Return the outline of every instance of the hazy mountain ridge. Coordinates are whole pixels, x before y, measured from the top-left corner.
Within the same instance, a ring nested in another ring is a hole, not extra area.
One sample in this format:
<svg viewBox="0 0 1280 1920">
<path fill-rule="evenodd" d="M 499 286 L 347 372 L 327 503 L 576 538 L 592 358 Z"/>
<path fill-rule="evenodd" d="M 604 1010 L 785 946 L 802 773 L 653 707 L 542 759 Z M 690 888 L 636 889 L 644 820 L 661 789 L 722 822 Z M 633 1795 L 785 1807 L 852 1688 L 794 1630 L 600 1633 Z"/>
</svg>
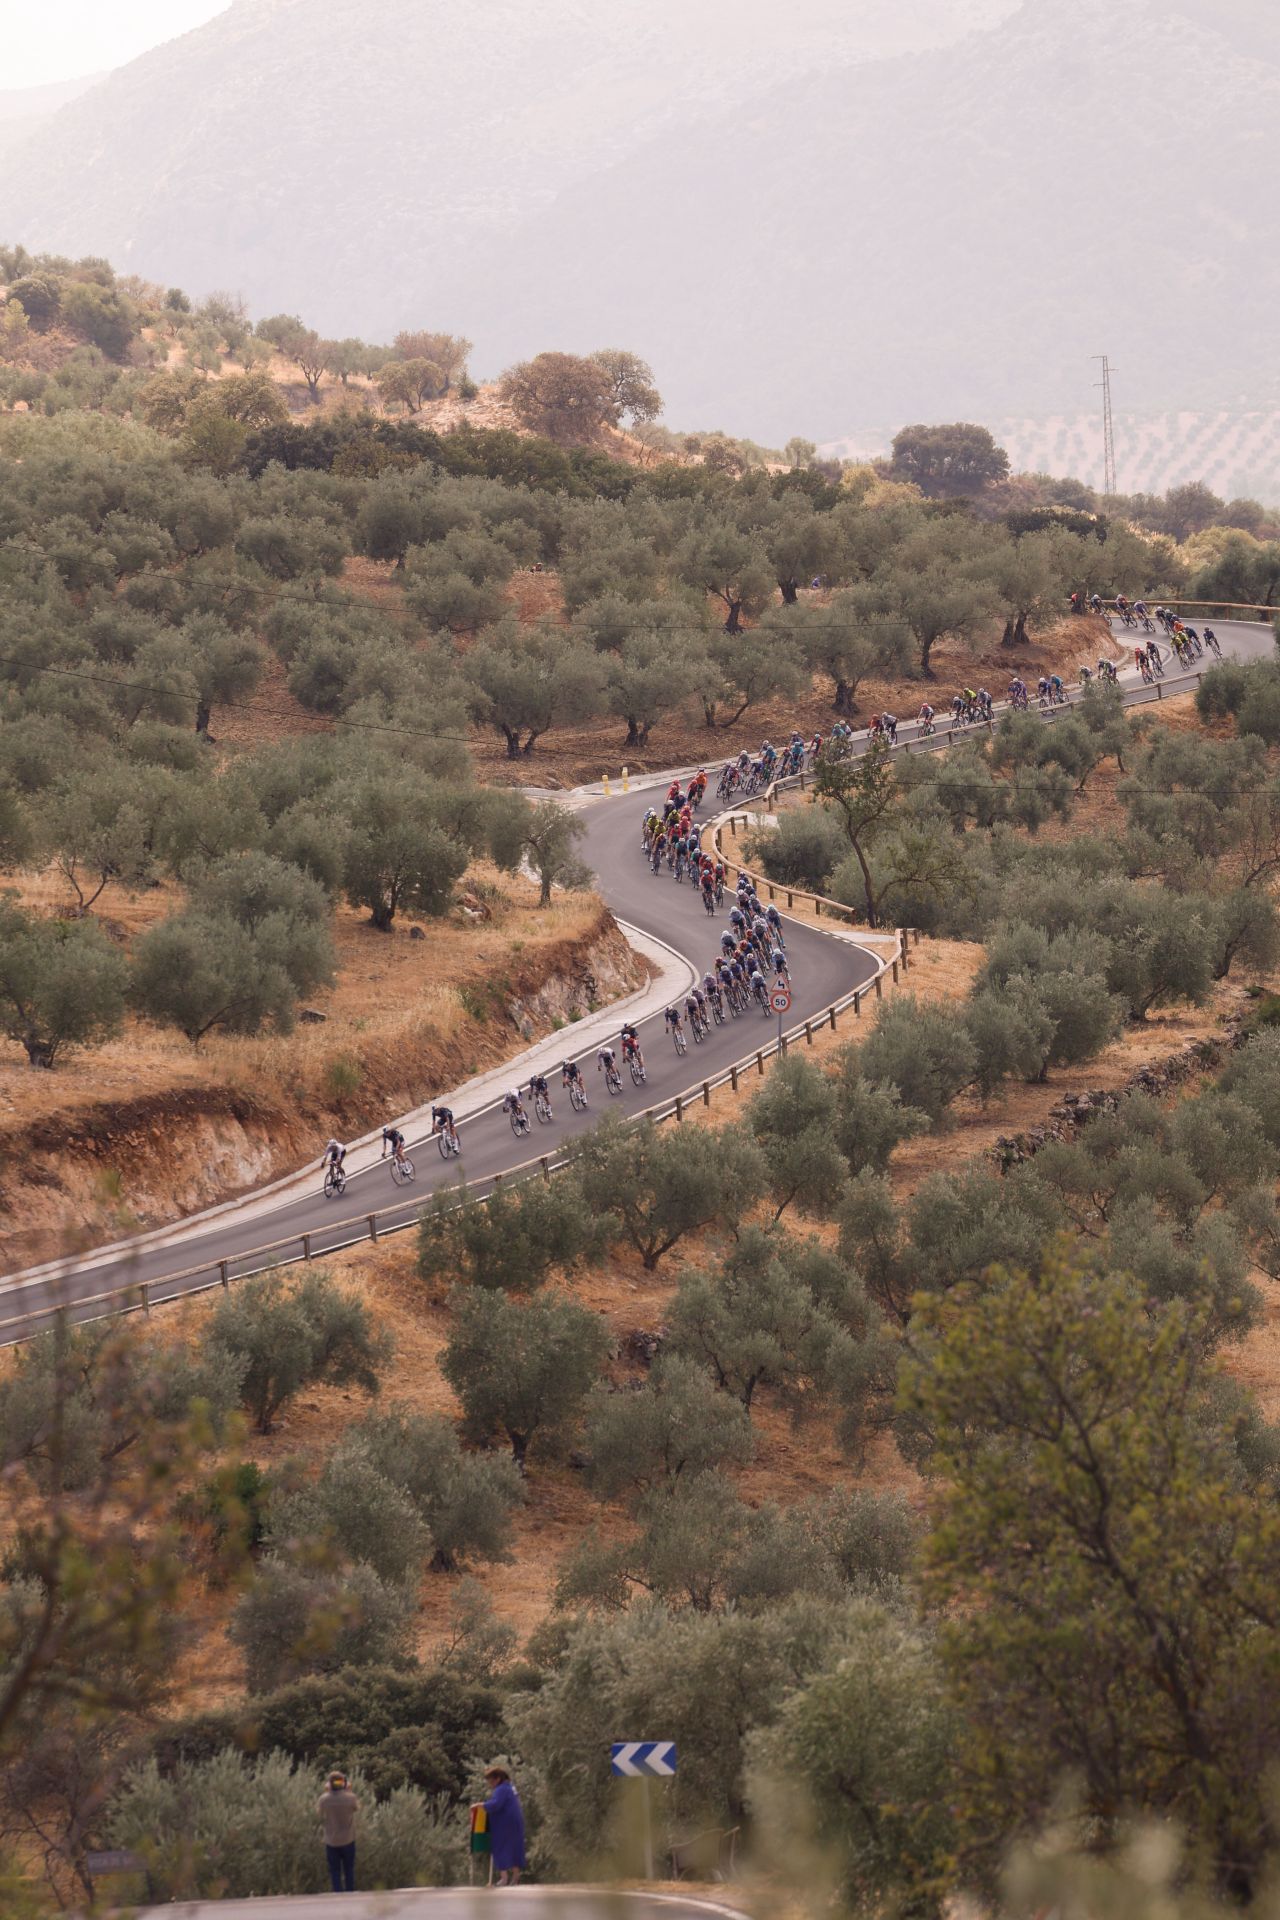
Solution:
<svg viewBox="0 0 1280 1920">
<path fill-rule="evenodd" d="M 450 299 L 446 278 L 486 230 L 510 233 L 566 186 L 708 108 L 730 110 L 760 89 L 835 58 L 849 61 L 943 38 L 1007 9 L 1013 0 L 864 1 L 855 11 L 835 0 L 805 0 L 783 20 L 772 1 L 627 0 L 607 10 L 568 0 L 534 13 L 510 0 L 486 0 L 482 13 L 462 0 L 241 0 L 213 21 L 121 69 L 0 167 L 0 229 L 35 246 L 106 253 L 131 269 L 179 280 L 199 293 L 216 284 L 242 288 L 257 309 L 299 304 L 326 330 L 384 332 L 421 314 L 426 299 L 452 324 L 473 326 Z"/>
<path fill-rule="evenodd" d="M 567 0 L 536 16 L 509 0 L 487 0 L 481 15 L 460 0 L 239 0 L 226 14 L 110 76 L 0 165 L 0 233 L 68 251 L 91 251 L 199 293 L 217 285 L 243 291 L 255 311 L 300 310 L 326 332 L 384 336 L 415 320 L 459 328 L 475 339 L 481 374 L 546 346 L 630 345 L 654 362 L 673 420 L 781 441 L 796 430 L 829 441 L 870 420 L 1077 414 L 1094 405 L 1092 354 L 1106 349 L 1120 368 L 1126 405 L 1151 411 L 1280 407 L 1269 314 L 1279 294 L 1271 130 L 1280 100 L 1280 23 L 1252 22 L 1247 0 L 1029 0 L 1011 16 L 1007 0 L 921 0 L 906 12 L 892 0 L 810 0 L 785 19 L 770 1 L 627 0 L 609 11 Z M 1175 130 L 1162 101 L 1194 98 Z"/>
<path fill-rule="evenodd" d="M 714 116 L 681 138 L 662 141 L 563 196 L 501 266 L 518 285 L 534 279 L 537 259 L 571 263 L 570 235 L 592 232 L 591 262 L 568 265 L 521 302 L 521 326 L 545 335 L 568 319 L 570 346 L 627 333 L 660 366 L 674 417 L 739 426 L 768 439 L 796 430 L 827 439 L 857 420 L 1079 409 L 1092 403 L 1090 354 L 1106 349 L 1124 369 L 1129 399 L 1143 407 L 1276 404 L 1270 310 L 1280 289 L 1274 247 L 1272 126 L 1280 99 L 1280 69 L 1242 56 L 1194 4 L 1172 15 L 1141 0 L 1122 8 L 1032 0 L 1012 19 L 949 50 L 839 72 L 773 94 L 740 123 L 732 173 L 716 163 L 730 128 Z M 1116 111 L 1117 90 L 1140 74 L 1143 102 L 1173 98 L 1196 76 L 1195 131 L 1172 140 L 1155 110 Z M 492 313 L 494 280 L 476 279 L 471 310 Z"/>
</svg>

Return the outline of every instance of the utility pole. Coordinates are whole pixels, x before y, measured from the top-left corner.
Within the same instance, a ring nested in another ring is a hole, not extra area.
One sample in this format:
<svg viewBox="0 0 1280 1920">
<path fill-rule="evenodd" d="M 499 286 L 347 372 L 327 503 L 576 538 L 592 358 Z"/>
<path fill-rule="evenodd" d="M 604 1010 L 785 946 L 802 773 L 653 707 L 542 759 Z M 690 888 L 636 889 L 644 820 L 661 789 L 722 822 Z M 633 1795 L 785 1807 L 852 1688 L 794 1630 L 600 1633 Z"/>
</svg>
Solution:
<svg viewBox="0 0 1280 1920">
<path fill-rule="evenodd" d="M 1111 388 L 1111 374 L 1113 370 L 1108 356 L 1104 354 L 1092 357 L 1101 363 L 1102 371 L 1101 389 L 1103 396 L 1104 460 L 1104 496 L 1113 497 L 1117 491 L 1114 433 Z"/>
</svg>

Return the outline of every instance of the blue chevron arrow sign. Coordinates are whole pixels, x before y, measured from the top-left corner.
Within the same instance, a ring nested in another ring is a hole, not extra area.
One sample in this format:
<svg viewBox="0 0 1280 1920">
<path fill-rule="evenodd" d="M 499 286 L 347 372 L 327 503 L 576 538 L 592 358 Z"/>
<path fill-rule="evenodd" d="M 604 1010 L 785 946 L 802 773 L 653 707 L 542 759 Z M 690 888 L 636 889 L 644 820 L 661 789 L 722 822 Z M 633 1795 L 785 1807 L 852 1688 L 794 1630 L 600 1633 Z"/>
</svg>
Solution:
<svg viewBox="0 0 1280 1920">
<path fill-rule="evenodd" d="M 672 1778 L 677 1772 L 676 1744 L 670 1740 L 645 1742 L 613 1743 L 611 1749 L 611 1771 L 614 1776 L 644 1778 Z"/>
</svg>

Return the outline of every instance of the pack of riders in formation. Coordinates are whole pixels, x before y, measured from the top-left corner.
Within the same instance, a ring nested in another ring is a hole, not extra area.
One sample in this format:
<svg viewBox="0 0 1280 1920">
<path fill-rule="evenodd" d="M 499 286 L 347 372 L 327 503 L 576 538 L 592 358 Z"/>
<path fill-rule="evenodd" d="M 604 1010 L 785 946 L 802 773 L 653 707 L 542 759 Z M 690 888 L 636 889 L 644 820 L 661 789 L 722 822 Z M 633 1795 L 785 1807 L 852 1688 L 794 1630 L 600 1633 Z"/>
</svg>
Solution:
<svg viewBox="0 0 1280 1920">
<path fill-rule="evenodd" d="M 749 874 L 739 872 L 735 901 L 713 965 L 680 1004 L 667 1007 L 663 1021 L 678 1054 L 686 1053 L 688 1032 L 699 1044 L 715 1025 L 747 1013 L 754 1004 L 768 1014 L 771 982 L 791 987 L 780 913 L 774 904 L 762 905 Z M 665 866 L 679 884 L 687 879 L 698 891 L 708 914 L 713 916 L 724 902 L 726 870 L 719 853 L 702 848 L 702 826 L 693 818 L 704 799 L 709 776 L 700 768 L 685 789 L 674 779 L 661 807 L 647 807 L 641 829 L 641 847 L 654 875 Z M 752 795 L 811 766 L 824 748 L 842 754 L 852 751 L 854 729 L 838 721 L 827 738 L 817 733 L 808 743 L 797 730 L 782 750 L 765 741 L 755 757 L 745 750 L 723 767 L 715 790 L 720 800 Z M 1134 648 L 1134 666 L 1147 684 L 1164 675 L 1157 625 L 1184 668 L 1208 652 L 1221 660 L 1221 647 L 1212 629 L 1187 626 L 1171 609 L 1117 596 L 1113 607 L 1125 628 L 1140 628 L 1152 637 Z M 554 1121 L 548 1078 L 539 1072 L 531 1077 L 526 1095 L 518 1086 L 508 1090 L 500 1104 L 518 1138 L 531 1129 L 529 1106 L 543 1125 Z M 995 704 L 986 688 L 963 688 L 950 700 L 950 721 L 961 726 L 993 722 Z M 451 1107 L 433 1104 L 431 1133 L 445 1159 L 458 1156 L 462 1147 Z M 382 1129 L 382 1157 L 391 1156 L 391 1172 L 402 1182 L 415 1177 L 401 1130 L 393 1125 Z M 637 1028 L 628 1022 L 620 1031 L 620 1052 L 635 1087 L 645 1084 L 646 1074 Z M 578 1061 L 566 1059 L 559 1068 L 561 1087 L 576 1112 L 588 1109 L 588 1094 Z M 326 1194 L 342 1192 L 347 1146 L 331 1138 L 323 1156 Z M 596 1050 L 596 1067 L 610 1095 L 623 1092 L 617 1049 L 607 1042 Z M 898 717 L 886 712 L 873 715 L 866 731 L 869 744 L 898 745 Z M 1041 711 L 1066 703 L 1068 695 L 1057 673 L 1039 677 L 1035 695 Z M 1031 697 L 1026 683 L 1017 676 L 1008 683 L 1007 700 L 1012 710 L 1028 710 Z M 919 739 L 935 734 L 936 709 L 926 700 L 915 719 Z M 1095 672 L 1099 681 L 1115 684 L 1119 676 L 1115 662 L 1100 656 Z M 1093 683 L 1095 670 L 1079 667 L 1080 687 Z M 1087 602 L 1094 614 L 1104 614 L 1102 598 L 1094 593 Z M 1072 595 L 1073 609 L 1084 610 L 1079 595 Z"/>
</svg>

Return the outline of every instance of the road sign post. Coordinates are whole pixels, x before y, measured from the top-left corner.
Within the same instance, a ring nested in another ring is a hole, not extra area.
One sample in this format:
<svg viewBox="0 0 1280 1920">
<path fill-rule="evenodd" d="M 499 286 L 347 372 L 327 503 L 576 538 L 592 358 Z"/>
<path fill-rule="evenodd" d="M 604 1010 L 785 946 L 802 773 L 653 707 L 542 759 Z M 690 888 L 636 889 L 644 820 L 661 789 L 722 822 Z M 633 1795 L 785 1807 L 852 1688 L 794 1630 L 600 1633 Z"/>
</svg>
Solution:
<svg viewBox="0 0 1280 1920">
<path fill-rule="evenodd" d="M 654 1877 L 654 1862 L 651 1796 L 653 1779 L 673 1779 L 677 1770 L 676 1743 L 669 1741 L 652 1742 L 614 1742 L 611 1747 L 611 1771 L 615 1778 L 640 1779 L 643 1783 L 642 1830 L 646 1880 L 652 1881 Z"/>
<path fill-rule="evenodd" d="M 778 1017 L 778 1034 L 777 1039 L 779 1058 L 782 1052 L 782 1016 L 789 1010 L 791 1003 L 791 993 L 789 987 L 777 983 L 771 991 L 770 1002 Z"/>
</svg>

